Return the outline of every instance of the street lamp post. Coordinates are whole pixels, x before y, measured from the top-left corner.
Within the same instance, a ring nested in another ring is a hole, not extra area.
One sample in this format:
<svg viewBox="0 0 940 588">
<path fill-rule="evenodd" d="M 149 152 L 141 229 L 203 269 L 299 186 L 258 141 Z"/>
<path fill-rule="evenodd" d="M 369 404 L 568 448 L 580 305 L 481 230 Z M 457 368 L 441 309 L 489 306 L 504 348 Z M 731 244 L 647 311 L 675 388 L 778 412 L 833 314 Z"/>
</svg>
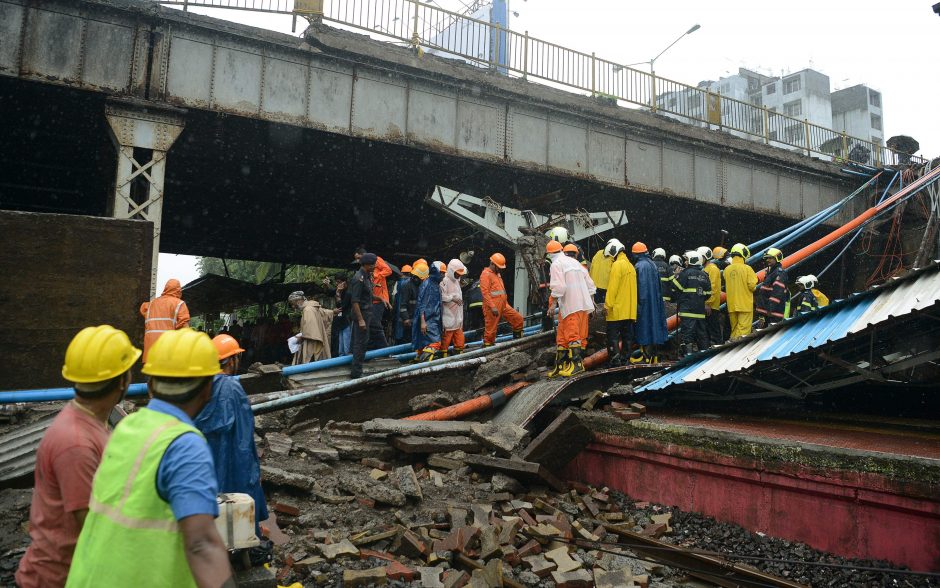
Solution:
<svg viewBox="0 0 940 588">
<path fill-rule="evenodd" d="M 656 112 L 657 108 L 656 104 L 657 100 L 655 65 L 655 61 L 686 36 L 690 35 L 701 28 L 700 24 L 695 24 L 677 38 L 658 54 L 650 60 L 636 63 L 628 64 L 627 67 L 635 65 L 650 64 L 651 74 L 651 108 L 652 112 Z"/>
</svg>

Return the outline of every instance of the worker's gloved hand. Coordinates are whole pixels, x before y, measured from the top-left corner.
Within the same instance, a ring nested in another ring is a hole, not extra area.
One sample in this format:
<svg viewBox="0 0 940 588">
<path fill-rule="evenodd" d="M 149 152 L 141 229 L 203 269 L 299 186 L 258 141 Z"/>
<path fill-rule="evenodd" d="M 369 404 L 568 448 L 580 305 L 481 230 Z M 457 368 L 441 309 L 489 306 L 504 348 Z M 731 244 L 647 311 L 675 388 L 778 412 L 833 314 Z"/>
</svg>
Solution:
<svg viewBox="0 0 940 588">
<path fill-rule="evenodd" d="M 550 313 L 544 312 L 542 319 L 542 327 L 544 331 L 550 331 L 554 329 L 555 325 L 554 319 Z"/>
<path fill-rule="evenodd" d="M 706 316 L 710 316 L 713 310 L 711 307 L 706 306 L 705 309 L 705 314 Z"/>
</svg>

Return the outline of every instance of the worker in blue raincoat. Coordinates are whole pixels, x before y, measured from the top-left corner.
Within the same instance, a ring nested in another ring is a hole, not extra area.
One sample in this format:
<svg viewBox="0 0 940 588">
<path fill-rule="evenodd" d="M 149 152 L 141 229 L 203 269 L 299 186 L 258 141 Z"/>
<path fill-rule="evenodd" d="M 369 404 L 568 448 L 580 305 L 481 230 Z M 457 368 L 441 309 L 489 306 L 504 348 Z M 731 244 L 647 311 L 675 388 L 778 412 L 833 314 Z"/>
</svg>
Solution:
<svg viewBox="0 0 940 588">
<path fill-rule="evenodd" d="M 251 496 L 255 503 L 256 534 L 262 539 L 261 547 L 252 548 L 250 555 L 253 565 L 259 565 L 271 560 L 272 546 L 271 542 L 261 537 L 260 523 L 269 517 L 265 496 L 261 487 L 259 461 L 254 438 L 254 418 L 248 398 L 236 375 L 242 350 L 236 339 L 224 333 L 213 339 L 223 371 L 213 377 L 211 399 L 194 420 L 194 425 L 205 437 L 213 457 L 220 493 L 242 493 Z"/>
<path fill-rule="evenodd" d="M 440 351 L 442 335 L 442 301 L 440 287 L 443 275 L 438 267 L 432 264 L 428 269 L 428 277 L 420 284 L 412 327 L 412 347 L 417 353 L 416 362 L 432 361 Z"/>
<path fill-rule="evenodd" d="M 658 363 L 658 346 L 662 345 L 667 341 L 668 335 L 660 275 L 656 265 L 650 257 L 646 245 L 641 242 L 637 242 L 632 247 L 637 283 L 637 314 L 635 328 L 635 342 L 641 346 L 644 359 L 650 363 Z"/>
</svg>

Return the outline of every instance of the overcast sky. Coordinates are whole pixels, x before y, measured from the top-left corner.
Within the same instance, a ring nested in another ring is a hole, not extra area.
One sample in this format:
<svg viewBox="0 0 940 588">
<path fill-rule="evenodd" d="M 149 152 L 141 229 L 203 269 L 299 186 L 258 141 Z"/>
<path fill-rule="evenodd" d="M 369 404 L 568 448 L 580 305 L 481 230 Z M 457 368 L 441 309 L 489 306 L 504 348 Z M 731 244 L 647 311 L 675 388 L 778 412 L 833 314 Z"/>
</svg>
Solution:
<svg viewBox="0 0 940 588">
<path fill-rule="evenodd" d="M 900 134 L 911 135 L 920 142 L 923 157 L 940 156 L 940 117 L 937 113 L 940 82 L 935 69 L 940 56 L 940 17 L 932 12 L 933 0 L 791 0 L 786 3 L 769 3 L 752 0 L 661 0 L 657 2 L 614 0 L 510 0 L 510 10 L 519 14 L 510 18 L 510 28 L 539 38 L 625 64 L 649 60 L 695 23 L 702 27 L 678 43 L 657 61 L 656 74 L 692 85 L 702 80 L 733 74 L 743 66 L 772 76 L 812 68 L 829 76 L 831 91 L 863 83 L 881 92 L 885 138 Z M 209 15 L 290 33 L 291 17 L 215 9 L 196 10 Z M 195 275 L 190 257 L 161 255 L 160 284 L 174 271 Z M 461 0 L 436 0 L 437 4 L 451 9 L 461 6 Z"/>
</svg>

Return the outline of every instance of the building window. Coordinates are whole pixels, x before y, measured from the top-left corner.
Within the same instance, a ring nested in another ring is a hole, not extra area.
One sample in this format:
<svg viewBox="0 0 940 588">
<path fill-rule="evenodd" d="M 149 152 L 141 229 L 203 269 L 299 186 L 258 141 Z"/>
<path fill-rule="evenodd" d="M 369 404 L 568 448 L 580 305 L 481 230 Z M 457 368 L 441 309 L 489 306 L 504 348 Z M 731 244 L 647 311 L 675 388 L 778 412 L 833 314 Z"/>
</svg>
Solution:
<svg viewBox="0 0 940 588">
<path fill-rule="evenodd" d="M 775 83 L 771 83 L 766 86 L 766 93 L 767 95 L 771 95 L 775 93 L 776 89 L 776 85 Z"/>
<path fill-rule="evenodd" d="M 876 114 L 871 114 L 871 128 L 878 130 L 882 130 L 882 117 Z"/>
<path fill-rule="evenodd" d="M 783 90 L 784 94 L 788 94 L 799 91 L 801 88 L 801 78 L 798 76 L 793 76 L 783 81 Z"/>
<path fill-rule="evenodd" d="M 798 117 L 802 115 L 802 108 L 800 100 L 790 102 L 783 104 L 784 114 L 791 117 Z"/>
<path fill-rule="evenodd" d="M 876 107 L 881 108 L 881 98 L 880 93 L 869 89 L 869 99 L 870 105 Z"/>
</svg>

